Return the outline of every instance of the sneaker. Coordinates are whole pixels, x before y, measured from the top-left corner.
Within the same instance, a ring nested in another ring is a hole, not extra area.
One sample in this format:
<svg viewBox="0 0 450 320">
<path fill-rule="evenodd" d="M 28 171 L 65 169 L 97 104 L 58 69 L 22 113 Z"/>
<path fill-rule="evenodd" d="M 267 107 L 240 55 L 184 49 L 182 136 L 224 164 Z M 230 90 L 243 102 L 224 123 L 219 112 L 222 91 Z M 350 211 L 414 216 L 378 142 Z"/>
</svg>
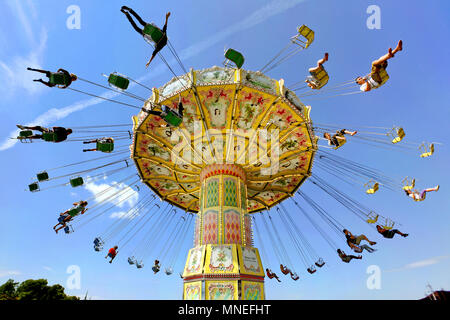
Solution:
<svg viewBox="0 0 450 320">
<path fill-rule="evenodd" d="M 25 127 L 22 125 L 17 124 L 16 126 L 20 129 L 23 130 L 25 130 Z"/>
</svg>

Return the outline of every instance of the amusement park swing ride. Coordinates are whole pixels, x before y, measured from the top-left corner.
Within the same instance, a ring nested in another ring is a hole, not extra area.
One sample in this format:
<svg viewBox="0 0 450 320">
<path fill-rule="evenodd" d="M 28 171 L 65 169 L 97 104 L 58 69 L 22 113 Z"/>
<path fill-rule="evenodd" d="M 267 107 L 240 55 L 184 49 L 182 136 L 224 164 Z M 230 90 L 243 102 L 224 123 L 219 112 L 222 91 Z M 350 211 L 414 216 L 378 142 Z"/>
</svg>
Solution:
<svg viewBox="0 0 450 320">
<path fill-rule="evenodd" d="M 330 77 L 321 63 L 308 79 L 287 87 L 283 80 L 271 79 L 266 73 L 312 44 L 315 34 L 307 25 L 301 25 L 286 47 L 257 72 L 244 69 L 244 54 L 232 48 L 226 49 L 224 66 L 187 71 L 169 40 L 167 46 L 185 72 L 177 76 L 162 54 L 158 53 L 175 77 L 159 88 L 150 88 L 127 76 L 116 72 L 106 76 L 109 87 L 77 76 L 77 80 L 108 89 L 121 96 L 140 101 L 140 106 L 102 97 L 66 85 L 67 89 L 138 109 L 140 113 L 132 116 L 132 124 L 103 125 L 72 128 L 75 134 L 89 133 L 88 136 L 74 137 L 67 140 L 96 144 L 94 148 L 83 151 L 97 151 L 105 155 L 39 172 L 28 188 L 32 192 L 46 190 L 40 186 L 55 179 L 66 179 L 64 183 L 47 187 L 68 186 L 75 188 L 99 179 L 127 171 L 128 175 L 88 200 L 104 198 L 84 210 L 70 209 L 63 223 L 65 233 L 71 233 L 102 215 L 139 192 L 139 201 L 125 213 L 126 219 L 118 219 L 94 240 L 94 250 L 101 251 L 107 243 L 117 244 L 121 253 L 130 247 L 127 263 L 140 269 L 151 254 L 157 259 L 152 269 L 155 274 L 160 271 L 160 260 L 166 275 L 171 275 L 182 244 L 194 226 L 194 245 L 188 252 L 184 270 L 178 274 L 183 280 L 183 299 L 223 300 L 228 299 L 257 300 L 265 298 L 264 277 L 281 281 L 275 271 L 263 266 L 267 256 L 261 236 L 265 235 L 270 239 L 280 265 L 281 274 L 295 282 L 305 275 L 296 271 L 272 217 L 275 213 L 283 223 L 286 233 L 304 266 L 304 271 L 312 275 L 326 264 L 325 258 L 317 253 L 297 223 L 293 212 L 289 212 L 284 204 L 289 200 L 335 251 L 341 246 L 335 239 L 345 240 L 344 226 L 300 188 L 307 180 L 318 187 L 372 227 L 379 226 L 389 233 L 397 223 L 346 195 L 338 188 L 316 174 L 313 165 L 333 175 L 358 182 L 370 197 L 384 189 L 402 189 L 406 192 L 414 191 L 415 179 L 406 177 L 401 183 L 374 169 L 336 155 L 334 150 L 343 147 L 347 140 L 339 126 L 313 123 L 310 115 L 312 107 L 303 104 L 300 98 L 320 94 L 354 94 L 354 79 L 326 88 Z M 359 138 L 383 146 L 403 145 L 404 150 L 418 148 L 412 143 L 404 143 L 405 132 L 403 128 L 395 126 L 387 131 L 374 133 L 361 131 L 347 139 Z M 54 176 L 50 172 L 84 165 L 93 161 L 102 163 L 96 166 Z M 146 99 L 129 92 L 132 83 L 150 90 L 152 95 Z M 419 157 L 430 157 L 434 152 L 435 144 L 422 143 L 419 147 Z M 31 128 L 23 128 L 17 137 L 22 143 L 36 140 Z M 161 39 L 161 30 L 154 26 L 147 30 L 156 46 Z M 52 130 L 44 130 L 39 140 L 56 142 L 57 136 Z M 154 240 L 167 235 L 167 241 L 159 248 L 154 248 Z M 315 221 L 318 216 L 335 234 L 325 230 Z M 379 85 L 384 85 L 389 77 L 383 68 Z M 254 246 L 253 229 L 258 237 L 262 253 Z M 133 249 L 129 246 L 139 233 L 141 240 Z M 338 130 L 335 136 L 325 139 L 324 133 Z M 130 139 L 132 144 L 115 145 L 118 141 Z M 349 255 L 338 255 L 346 263 Z M 63 78 L 54 80 L 64 85 Z M 328 140 L 328 145 L 319 144 Z"/>
</svg>

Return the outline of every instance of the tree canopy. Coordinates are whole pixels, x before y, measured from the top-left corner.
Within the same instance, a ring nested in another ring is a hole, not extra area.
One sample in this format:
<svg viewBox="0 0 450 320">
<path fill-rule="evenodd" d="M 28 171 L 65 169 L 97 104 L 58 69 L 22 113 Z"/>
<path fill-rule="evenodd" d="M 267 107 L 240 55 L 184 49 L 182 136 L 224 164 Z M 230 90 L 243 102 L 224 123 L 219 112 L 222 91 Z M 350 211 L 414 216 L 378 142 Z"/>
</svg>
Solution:
<svg viewBox="0 0 450 320">
<path fill-rule="evenodd" d="M 0 286 L 0 300 L 79 300 L 79 298 L 75 296 L 69 296 L 64 293 L 64 287 L 58 284 L 50 286 L 48 285 L 48 281 L 45 279 L 39 279 L 35 280 L 31 279 L 23 281 L 22 283 L 16 282 L 12 279 L 8 279 L 4 284 Z"/>
</svg>

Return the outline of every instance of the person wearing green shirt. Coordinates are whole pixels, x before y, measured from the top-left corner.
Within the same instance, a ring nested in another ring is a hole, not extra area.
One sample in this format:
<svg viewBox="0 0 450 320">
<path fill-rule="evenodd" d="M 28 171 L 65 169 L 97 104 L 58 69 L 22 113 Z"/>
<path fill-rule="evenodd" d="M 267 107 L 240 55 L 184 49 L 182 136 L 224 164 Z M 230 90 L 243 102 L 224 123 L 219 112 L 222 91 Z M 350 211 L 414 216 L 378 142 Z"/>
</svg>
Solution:
<svg viewBox="0 0 450 320">
<path fill-rule="evenodd" d="M 71 85 L 72 82 L 77 80 L 77 76 L 73 74 L 72 74 L 65 70 L 60 68 L 57 72 L 53 72 L 45 70 L 38 69 L 34 69 L 29 67 L 26 70 L 33 71 L 45 74 L 49 79 L 48 81 L 45 81 L 41 79 L 36 79 L 32 81 L 39 82 L 40 82 L 49 87 L 52 87 L 57 86 L 62 89 L 66 88 Z"/>
<path fill-rule="evenodd" d="M 154 50 L 150 59 L 146 65 L 147 68 L 151 62 L 159 51 L 166 45 L 168 40 L 166 30 L 167 32 L 167 22 L 171 12 L 166 12 L 165 23 L 162 30 L 155 26 L 154 24 L 145 22 L 134 10 L 126 6 L 122 6 L 120 11 L 125 14 L 134 29 L 140 34 L 148 41 L 155 44 Z M 139 28 L 134 21 L 130 15 L 130 13 L 134 16 L 143 27 L 143 29 Z"/>
</svg>

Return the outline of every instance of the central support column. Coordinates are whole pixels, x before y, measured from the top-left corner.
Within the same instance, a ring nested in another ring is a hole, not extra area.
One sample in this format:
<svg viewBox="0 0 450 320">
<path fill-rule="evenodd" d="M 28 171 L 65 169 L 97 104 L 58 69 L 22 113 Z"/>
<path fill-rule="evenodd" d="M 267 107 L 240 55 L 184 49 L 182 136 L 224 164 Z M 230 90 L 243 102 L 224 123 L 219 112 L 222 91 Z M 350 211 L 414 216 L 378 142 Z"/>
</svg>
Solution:
<svg viewBox="0 0 450 320">
<path fill-rule="evenodd" d="M 200 199 L 200 210 L 197 217 L 194 233 L 194 247 L 189 252 L 183 275 L 184 282 L 183 299 L 230 300 L 264 300 L 264 272 L 258 250 L 253 246 L 251 218 L 247 211 L 247 199 L 246 176 L 244 170 L 238 165 L 227 164 L 207 165 L 200 173 L 201 186 Z"/>
</svg>

